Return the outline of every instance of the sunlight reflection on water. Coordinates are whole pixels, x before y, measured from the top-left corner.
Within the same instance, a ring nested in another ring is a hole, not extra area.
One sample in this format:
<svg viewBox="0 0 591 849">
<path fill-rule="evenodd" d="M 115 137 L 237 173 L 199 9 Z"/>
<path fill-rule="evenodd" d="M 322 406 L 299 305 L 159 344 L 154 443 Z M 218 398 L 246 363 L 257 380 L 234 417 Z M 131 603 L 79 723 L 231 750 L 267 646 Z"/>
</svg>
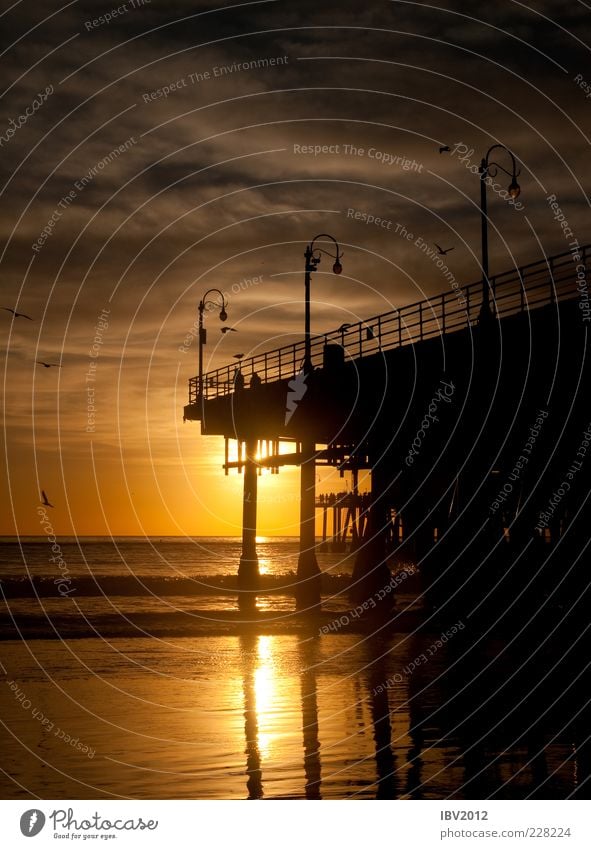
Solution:
<svg viewBox="0 0 591 849">
<path fill-rule="evenodd" d="M 93 759 L 83 755 L 50 733 L 14 699 L 9 687 L 0 688 L 3 716 L 14 737 L 6 740 L 4 767 L 16 783 L 42 798 L 91 798 L 104 796 L 146 798 L 335 798 L 352 797 L 409 798 L 484 797 L 519 798 L 529 795 L 540 780 L 548 797 L 563 797 L 574 788 L 576 763 L 569 734 L 551 735 L 542 731 L 515 743 L 513 726 L 485 734 L 490 715 L 465 727 L 458 727 L 459 711 L 473 708 L 469 699 L 458 707 L 453 700 L 457 682 L 447 679 L 450 659 L 443 653 L 428 666 L 401 680 L 400 671 L 424 644 L 424 639 L 408 634 L 368 640 L 357 635 L 335 635 L 304 640 L 292 635 L 252 635 L 241 636 L 156 639 L 78 640 L 69 642 L 30 641 L 29 651 L 20 644 L 4 644 L 3 662 L 33 705 L 64 731 L 96 750 Z M 4 777 L 1 790 L 6 797 L 25 796 L 26 792 Z M 47 681 L 42 669 L 52 669 L 53 683 Z M 21 756 L 26 745 L 33 756 Z"/>
</svg>

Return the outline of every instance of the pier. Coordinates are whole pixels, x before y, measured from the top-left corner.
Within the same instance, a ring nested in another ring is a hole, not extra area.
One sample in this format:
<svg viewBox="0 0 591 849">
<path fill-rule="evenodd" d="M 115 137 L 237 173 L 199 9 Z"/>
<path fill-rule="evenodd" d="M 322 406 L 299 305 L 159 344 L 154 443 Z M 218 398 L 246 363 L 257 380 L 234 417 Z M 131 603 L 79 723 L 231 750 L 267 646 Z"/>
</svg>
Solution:
<svg viewBox="0 0 591 849">
<path fill-rule="evenodd" d="M 573 463 L 585 463 L 591 415 L 580 388 L 589 384 L 587 268 L 591 245 L 580 249 L 580 264 L 568 252 L 488 278 L 492 320 L 482 319 L 482 281 L 275 349 L 190 379 L 184 419 L 200 422 L 202 434 L 225 437 L 225 471 L 236 469 L 244 474 L 243 546 L 239 569 L 240 587 L 257 590 L 256 517 L 257 471 L 265 467 L 278 474 L 285 465 L 301 468 L 298 608 L 304 610 L 321 604 L 317 550 L 356 551 L 352 596 L 367 597 L 390 580 L 389 558 L 411 553 L 425 579 L 431 604 L 458 606 L 464 592 L 496 593 L 503 604 L 502 565 L 520 561 L 519 581 L 534 575 L 540 592 L 548 592 L 548 570 L 539 569 L 549 545 L 562 538 L 564 551 L 581 537 L 587 512 L 584 477 Z M 316 494 L 316 468 L 330 466 L 350 476 L 351 488 L 342 493 Z M 370 491 L 358 493 L 358 473 L 369 470 Z M 316 542 L 316 512 L 321 516 L 322 540 Z"/>
</svg>

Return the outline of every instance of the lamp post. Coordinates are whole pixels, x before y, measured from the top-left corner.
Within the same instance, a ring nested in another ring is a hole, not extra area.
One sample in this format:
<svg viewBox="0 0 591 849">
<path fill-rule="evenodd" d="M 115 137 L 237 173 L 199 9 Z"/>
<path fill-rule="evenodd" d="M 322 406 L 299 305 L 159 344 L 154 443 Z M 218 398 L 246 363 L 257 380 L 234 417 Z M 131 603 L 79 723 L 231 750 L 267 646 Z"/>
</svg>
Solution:
<svg viewBox="0 0 591 849">
<path fill-rule="evenodd" d="M 199 397 L 203 403 L 204 396 L 203 389 L 203 347 L 206 343 L 206 331 L 204 327 L 204 312 L 206 308 L 220 307 L 219 317 L 221 322 L 225 322 L 228 318 L 226 310 L 228 304 L 222 292 L 216 288 L 210 288 L 203 296 L 199 303 L 198 308 L 199 319 L 198 324 L 198 340 L 199 344 L 198 353 L 198 381 Z M 215 301 L 207 300 L 211 294 L 216 294 L 220 296 L 221 300 L 221 305 Z"/>
<path fill-rule="evenodd" d="M 305 435 L 301 442 L 300 501 L 300 546 L 297 571 L 298 583 L 296 594 L 296 604 L 298 609 L 307 609 L 320 605 L 321 597 L 321 575 L 316 558 L 315 523 L 315 441 L 308 424 Z M 320 253 L 326 253 L 334 259 L 333 272 L 340 275 L 342 269 L 340 248 L 335 238 L 328 234 L 319 234 L 307 245 L 305 253 L 305 347 L 303 371 L 306 376 L 312 372 L 310 309 L 311 274 L 316 271 L 321 259 Z M 322 239 L 332 240 L 336 247 L 336 256 L 316 246 L 316 242 Z"/>
<path fill-rule="evenodd" d="M 490 305 L 489 283 L 488 248 L 488 225 L 486 188 L 489 177 L 495 177 L 499 169 L 512 179 L 507 191 L 512 199 L 516 199 L 520 193 L 520 187 L 516 179 L 520 172 L 517 168 L 515 156 L 507 147 L 501 144 L 496 144 L 491 147 L 483 158 L 479 167 L 480 183 L 481 223 L 482 261 L 483 276 L 482 281 L 482 299 L 479 320 L 482 324 L 492 317 Z M 498 148 L 507 152 L 511 158 L 512 170 L 508 170 L 496 162 L 489 161 L 491 153 Z"/>
<path fill-rule="evenodd" d="M 311 275 L 316 269 L 321 260 L 320 253 L 325 253 L 335 259 L 332 271 L 336 274 L 342 273 L 342 267 L 340 260 L 341 255 L 338 243 L 334 237 L 328 234 L 319 234 L 306 246 L 305 257 L 305 337 L 304 370 L 307 374 L 311 369 L 311 313 L 310 309 Z M 322 238 L 331 240 L 336 245 L 336 256 L 323 249 L 315 247 L 315 242 Z"/>
</svg>

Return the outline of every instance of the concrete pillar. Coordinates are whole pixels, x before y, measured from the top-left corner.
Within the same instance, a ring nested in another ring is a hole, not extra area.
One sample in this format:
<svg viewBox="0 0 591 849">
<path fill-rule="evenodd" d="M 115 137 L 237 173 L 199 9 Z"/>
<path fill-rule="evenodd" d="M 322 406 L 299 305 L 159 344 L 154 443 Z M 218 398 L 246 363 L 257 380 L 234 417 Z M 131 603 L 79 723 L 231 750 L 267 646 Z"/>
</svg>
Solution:
<svg viewBox="0 0 591 849">
<path fill-rule="evenodd" d="M 244 470 L 242 541 L 242 550 L 238 573 L 238 584 L 241 589 L 253 590 L 257 589 L 259 576 L 256 546 L 257 496 L 258 469 L 255 459 L 257 447 L 257 441 L 249 438 L 246 442 L 246 452 Z"/>
<path fill-rule="evenodd" d="M 297 573 L 298 581 L 296 592 L 296 604 L 298 609 L 303 609 L 319 605 L 321 598 L 321 575 L 317 561 L 315 547 L 315 485 L 316 481 L 315 464 L 315 442 L 306 441 L 302 443 L 300 514 L 300 548 Z"/>
</svg>

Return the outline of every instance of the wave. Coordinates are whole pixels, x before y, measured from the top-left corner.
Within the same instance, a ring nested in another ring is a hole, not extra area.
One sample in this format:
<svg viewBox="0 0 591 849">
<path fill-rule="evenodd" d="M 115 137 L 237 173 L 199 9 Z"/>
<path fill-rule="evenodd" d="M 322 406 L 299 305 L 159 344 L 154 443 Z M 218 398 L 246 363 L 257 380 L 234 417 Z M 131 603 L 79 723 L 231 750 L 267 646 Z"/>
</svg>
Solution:
<svg viewBox="0 0 591 849">
<path fill-rule="evenodd" d="M 219 575 L 199 575 L 191 578 L 170 576 L 166 577 L 144 576 L 72 576 L 68 578 L 32 577 L 26 576 L 5 578 L 0 581 L 0 589 L 5 599 L 24 598 L 46 598 L 62 596 L 58 588 L 66 579 L 70 597 L 121 596 L 142 596 L 146 595 L 165 596 L 182 596 L 189 597 L 216 594 L 235 594 L 238 590 L 237 575 Z M 269 593 L 293 594 L 298 583 L 295 571 L 278 575 L 262 575 L 259 580 L 259 591 Z M 323 591 L 330 594 L 346 591 L 351 582 L 351 575 L 323 573 L 322 578 Z"/>
</svg>

